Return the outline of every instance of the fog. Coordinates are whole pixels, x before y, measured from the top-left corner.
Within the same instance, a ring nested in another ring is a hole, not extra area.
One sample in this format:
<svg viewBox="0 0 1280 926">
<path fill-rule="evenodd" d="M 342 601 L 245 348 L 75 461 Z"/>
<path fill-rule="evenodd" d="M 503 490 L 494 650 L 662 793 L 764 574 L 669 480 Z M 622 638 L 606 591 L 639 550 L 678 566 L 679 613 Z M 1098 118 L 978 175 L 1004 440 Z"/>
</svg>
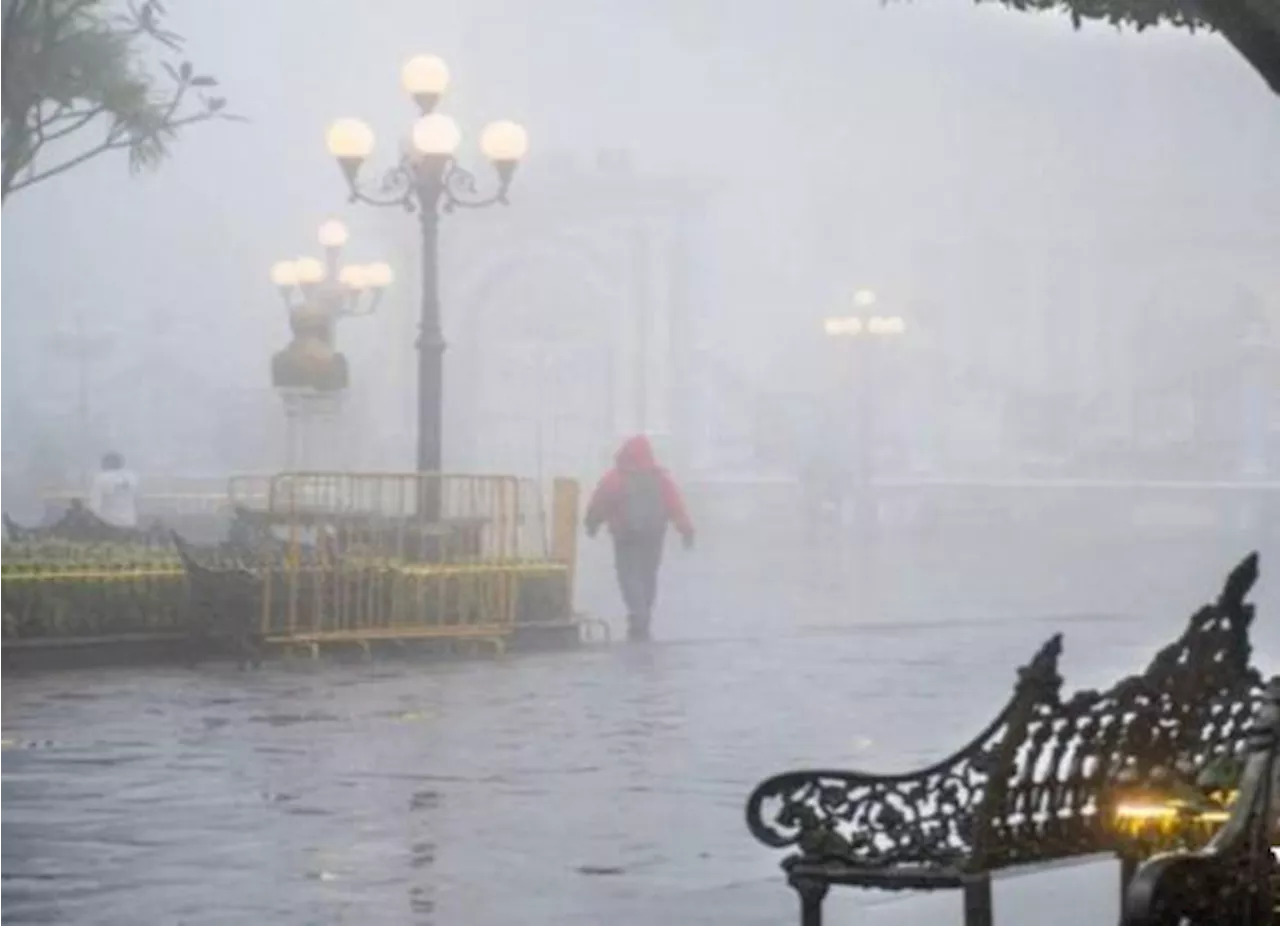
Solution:
<svg viewBox="0 0 1280 926">
<path fill-rule="evenodd" d="M 625 434 L 651 432 L 670 468 L 708 502 L 739 484 L 749 510 L 755 486 L 794 483 L 815 466 L 846 464 L 832 435 L 854 417 L 848 343 L 823 336 L 824 317 L 849 311 L 856 290 L 874 290 L 877 310 L 905 320 L 903 336 L 857 348 L 868 360 L 875 470 L 887 478 L 1274 479 L 1277 465 L 1275 330 L 1280 320 L 1280 128 L 1274 95 L 1221 38 L 1156 29 L 1139 35 L 955 0 L 883 5 L 873 0 L 602 2 L 276 0 L 243 8 L 210 2 L 175 5 L 171 24 L 247 123 L 212 123 L 185 129 L 160 171 L 130 179 L 122 158 L 102 158 L 8 200 L 3 282 L 10 333 L 3 350 L 5 507 L 31 511 L 41 489 L 74 487 L 106 447 L 121 450 L 145 481 L 271 470 L 285 465 L 284 411 L 270 384 L 269 357 L 288 343 L 287 316 L 267 277 L 273 261 L 316 251 L 314 227 L 334 215 L 350 226 L 354 257 L 389 261 L 397 275 L 376 316 L 342 321 L 337 339 L 353 370 L 350 394 L 312 464 L 409 470 L 413 457 L 418 228 L 403 212 L 350 205 L 323 136 L 332 118 L 358 115 L 374 127 L 379 143 L 367 172 L 389 165 L 415 113 L 397 85 L 400 62 L 422 50 L 449 60 L 454 80 L 443 106 L 466 132 L 461 156 L 486 186 L 494 181 L 473 140 L 489 119 L 514 118 L 530 129 L 532 154 L 514 177 L 510 207 L 444 217 L 440 271 L 447 355 L 445 468 L 595 478 Z M 78 330 L 96 345 L 82 364 L 66 344 Z M 1209 575 L 1238 551 L 1229 544 L 1203 561 Z"/>
</svg>

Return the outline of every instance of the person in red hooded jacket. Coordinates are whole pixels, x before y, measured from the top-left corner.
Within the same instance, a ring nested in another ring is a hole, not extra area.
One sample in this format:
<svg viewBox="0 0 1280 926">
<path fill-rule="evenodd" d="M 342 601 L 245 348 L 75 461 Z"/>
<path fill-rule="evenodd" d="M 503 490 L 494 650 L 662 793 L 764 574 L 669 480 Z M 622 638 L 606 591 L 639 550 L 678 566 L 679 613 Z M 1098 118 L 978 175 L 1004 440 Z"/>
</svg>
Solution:
<svg viewBox="0 0 1280 926">
<path fill-rule="evenodd" d="M 607 524 L 614 541 L 616 570 L 620 589 L 628 614 L 628 638 L 634 640 L 648 639 L 667 526 L 673 524 L 681 536 L 687 549 L 693 546 L 695 532 L 678 487 L 668 474 L 658 465 L 648 438 L 640 434 L 625 441 L 615 456 L 616 464 L 599 482 L 587 507 L 584 525 L 589 536 L 594 537 L 602 524 Z"/>
</svg>

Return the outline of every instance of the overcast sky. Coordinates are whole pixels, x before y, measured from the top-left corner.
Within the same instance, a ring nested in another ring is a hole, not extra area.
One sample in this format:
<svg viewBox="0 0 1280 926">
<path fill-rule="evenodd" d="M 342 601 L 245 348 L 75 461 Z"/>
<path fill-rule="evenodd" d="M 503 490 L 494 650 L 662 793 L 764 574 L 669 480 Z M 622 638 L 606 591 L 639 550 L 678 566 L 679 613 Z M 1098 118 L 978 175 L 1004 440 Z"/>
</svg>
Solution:
<svg viewBox="0 0 1280 926">
<path fill-rule="evenodd" d="M 1217 293 L 1225 280 L 1279 293 L 1280 104 L 1232 49 L 1215 36 L 1155 31 L 1140 35 L 1093 26 L 1076 33 L 1062 17 L 1017 15 L 998 6 L 947 0 L 882 5 L 876 0 L 543 0 L 260 0 L 192 0 L 171 7 L 198 68 L 218 75 L 232 107 L 252 122 L 198 126 L 185 133 L 159 173 L 130 179 L 120 158 L 106 158 L 10 200 L 4 258 L 6 409 L 13 396 L 62 395 L 48 383 L 47 336 L 79 315 L 129 341 L 114 359 L 156 356 L 204 384 L 262 388 L 268 358 L 286 339 L 285 319 L 266 277 L 272 261 L 308 250 L 316 221 L 333 213 L 346 216 L 370 258 L 388 251 L 382 219 L 344 208 L 342 182 L 323 145 L 325 126 L 335 116 L 358 115 L 374 125 L 385 160 L 414 115 L 398 89 L 398 65 L 416 51 L 437 52 L 451 63 L 455 84 L 444 107 L 464 126 L 468 156 L 483 122 L 509 116 L 529 126 L 534 160 L 556 152 L 589 161 L 599 149 L 625 149 L 640 168 L 717 180 L 721 190 L 697 257 L 711 283 L 701 312 L 729 362 L 765 377 L 780 344 L 807 337 L 817 313 L 863 281 L 900 293 L 929 289 L 994 333 L 1017 328 L 1012 306 L 1083 279 L 1072 298 L 1115 314 L 1143 286 L 1189 287 Z M 1112 250 L 1118 240 L 1154 262 L 1129 279 Z M 349 349 L 387 351 L 386 328 L 368 327 Z M 1173 237 L 1191 254 L 1207 253 L 1212 272 L 1195 270 L 1185 254 L 1163 255 Z M 101 401 L 134 404 L 134 393 L 122 386 Z M 402 282 L 414 279 L 413 266 L 396 266 Z"/>
</svg>

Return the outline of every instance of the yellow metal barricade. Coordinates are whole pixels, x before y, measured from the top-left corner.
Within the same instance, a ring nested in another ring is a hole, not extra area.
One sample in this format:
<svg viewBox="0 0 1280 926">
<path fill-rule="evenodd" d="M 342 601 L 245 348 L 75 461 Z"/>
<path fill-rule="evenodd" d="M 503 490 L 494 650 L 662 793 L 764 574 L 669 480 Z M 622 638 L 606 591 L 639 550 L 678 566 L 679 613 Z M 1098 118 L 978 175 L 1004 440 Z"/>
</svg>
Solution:
<svg viewBox="0 0 1280 926">
<path fill-rule="evenodd" d="M 537 577 L 551 575 L 571 582 L 571 563 L 554 554 L 541 487 L 533 481 L 505 475 L 341 473 L 298 472 L 272 476 L 266 488 L 266 510 L 283 553 L 265 572 L 261 631 L 270 640 L 313 644 L 414 638 L 479 639 L 499 644 L 513 632 L 519 616 L 519 588 Z M 556 487 L 556 498 L 570 491 L 576 505 L 576 484 Z"/>
</svg>

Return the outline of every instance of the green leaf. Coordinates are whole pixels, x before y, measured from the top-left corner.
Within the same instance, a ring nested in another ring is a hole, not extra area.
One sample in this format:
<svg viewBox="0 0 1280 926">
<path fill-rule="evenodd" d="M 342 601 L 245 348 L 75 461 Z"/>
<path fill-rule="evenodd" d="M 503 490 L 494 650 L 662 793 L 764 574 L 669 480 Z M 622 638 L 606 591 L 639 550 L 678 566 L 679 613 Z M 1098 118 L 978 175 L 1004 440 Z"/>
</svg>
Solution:
<svg viewBox="0 0 1280 926">
<path fill-rule="evenodd" d="M 189 86 L 208 89 L 218 86 L 214 77 L 198 73 L 178 52 L 167 62 L 167 52 L 181 49 L 182 37 L 164 28 L 165 5 L 159 0 L 5 0 L 5 79 L 6 125 L 12 116 L 13 131 L 2 151 L 5 199 L 13 192 L 57 175 L 101 154 L 114 157 L 123 149 L 131 171 L 151 167 L 163 160 L 179 126 L 215 118 L 228 119 L 225 99 L 187 98 L 183 92 Z M 45 134 L 60 131 L 57 151 L 40 147 Z M 80 123 L 76 114 L 95 116 Z"/>
</svg>

